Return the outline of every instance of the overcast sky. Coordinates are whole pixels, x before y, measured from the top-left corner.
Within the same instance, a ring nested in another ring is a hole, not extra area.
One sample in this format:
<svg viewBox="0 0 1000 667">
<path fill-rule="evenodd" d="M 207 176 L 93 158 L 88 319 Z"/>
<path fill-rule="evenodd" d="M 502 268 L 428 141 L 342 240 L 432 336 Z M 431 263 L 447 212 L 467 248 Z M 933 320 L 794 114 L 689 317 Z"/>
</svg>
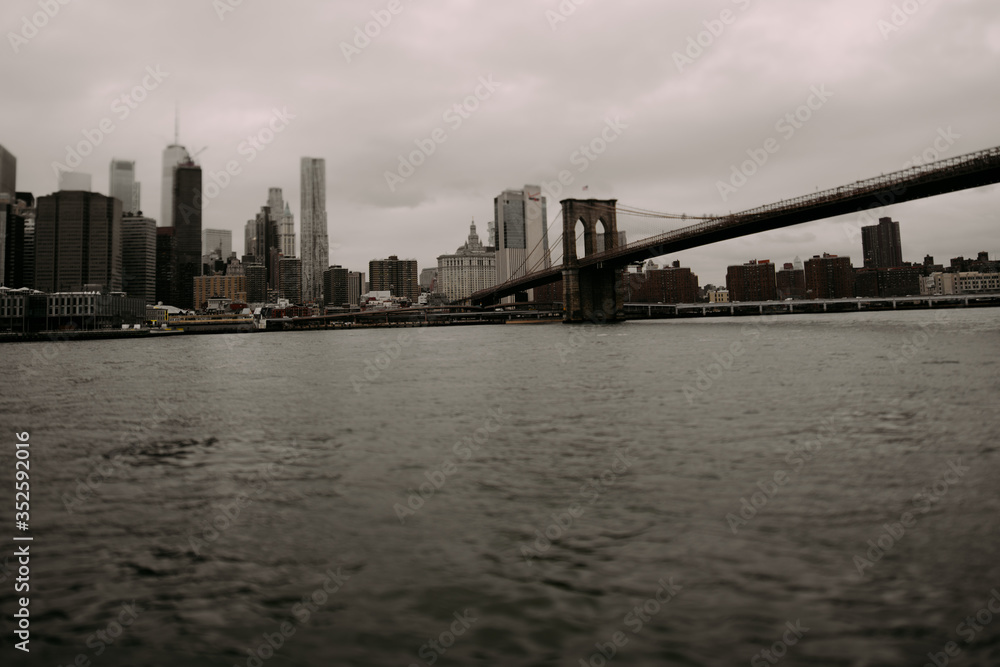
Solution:
<svg viewBox="0 0 1000 667">
<path fill-rule="evenodd" d="M 741 0 L 673 2 L 646 0 L 370 1 L 154 0 L 71 0 L 35 31 L 26 27 L 46 0 L 8 0 L 4 4 L 0 143 L 18 157 L 18 189 L 41 195 L 56 190 L 55 162 L 67 163 L 67 147 L 85 141 L 85 131 L 102 140 L 77 168 L 94 176 L 94 190 L 107 193 L 110 158 L 136 160 L 146 214 L 159 217 L 162 150 L 173 138 L 175 102 L 181 113 L 180 142 L 199 155 L 206 179 L 234 161 L 240 172 L 206 206 L 202 226 L 234 231 L 234 250 L 242 252 L 244 223 L 266 202 L 268 187 L 283 187 L 299 226 L 299 161 L 302 156 L 325 157 L 331 262 L 366 272 L 368 260 L 393 254 L 418 260 L 422 269 L 463 243 L 473 216 L 483 236 L 493 215 L 493 198 L 504 189 L 555 182 L 565 169 L 573 182 L 561 196 L 616 198 L 623 204 L 665 212 L 709 215 L 740 210 L 893 171 L 936 145 L 946 158 L 1000 145 L 1000 5 L 994 0 L 843 0 L 828 2 Z M 893 207 L 885 213 L 902 222 L 904 259 L 918 261 L 931 252 L 939 261 L 984 250 L 1000 256 L 1000 187 L 989 187 Z M 782 262 L 827 251 L 862 261 L 857 217 L 823 221 L 688 251 L 674 258 L 700 275 L 702 284 L 724 282 L 725 266 L 760 257 Z M 720 193 L 719 183 L 770 138 L 779 149 L 735 192 Z M 276 110 L 289 118 L 286 126 L 258 150 L 243 142 L 267 129 Z M 399 160 L 418 149 L 416 141 L 435 148 L 410 175 Z M 649 220 L 622 217 L 631 240 L 655 227 Z M 145 82 L 138 104 L 120 99 Z M 576 151 L 592 144 L 603 152 L 591 159 Z M 777 124 L 796 111 L 808 121 Z M 559 209 L 550 186 L 550 219 Z M 98 129 L 105 118 L 114 128 L 109 134 Z M 375 37 L 358 39 L 365 26 Z"/>
</svg>

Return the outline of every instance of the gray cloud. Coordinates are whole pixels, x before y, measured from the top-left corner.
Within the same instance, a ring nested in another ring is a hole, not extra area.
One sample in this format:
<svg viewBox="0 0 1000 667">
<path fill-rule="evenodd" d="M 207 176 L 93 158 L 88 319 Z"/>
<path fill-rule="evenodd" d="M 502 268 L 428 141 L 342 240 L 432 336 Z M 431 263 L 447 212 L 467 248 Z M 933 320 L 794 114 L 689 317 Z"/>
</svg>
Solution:
<svg viewBox="0 0 1000 667">
<path fill-rule="evenodd" d="M 160 153 L 173 134 L 174 104 L 181 107 L 181 140 L 191 150 L 209 146 L 199 159 L 207 175 L 238 159 L 243 171 L 206 209 L 205 227 L 232 229 L 239 240 L 243 224 L 265 202 L 269 185 L 283 187 L 298 220 L 299 158 L 305 155 L 327 158 L 331 261 L 366 271 L 368 259 L 393 254 L 417 258 L 423 267 L 461 243 L 473 215 L 482 226 L 492 218 L 492 198 L 505 188 L 553 180 L 566 168 L 575 176 L 568 197 L 588 193 L 649 209 L 692 214 L 734 211 L 895 170 L 932 144 L 940 127 L 961 135 L 947 155 L 956 155 L 1000 144 L 995 118 L 1000 100 L 1000 7 L 988 0 L 927 3 L 885 38 L 878 21 L 891 21 L 895 0 L 801 3 L 790 0 L 684 3 L 529 0 L 495 3 L 450 0 L 430 4 L 400 0 L 401 11 L 348 63 L 341 46 L 390 2 L 244 1 L 221 19 L 212 3 L 200 0 L 68 3 L 16 53 L 9 46 L 0 59 L 5 90 L 2 143 L 19 157 L 19 187 L 42 195 L 56 189 L 52 165 L 106 117 L 116 125 L 79 169 L 94 174 L 95 190 L 106 190 L 110 158 L 136 159 L 147 213 L 159 211 Z M 997 251 L 997 187 L 896 206 L 887 212 L 902 222 L 906 260 Z M 764 257 L 780 262 L 827 251 L 861 257 L 840 221 L 822 221 L 791 230 L 688 251 L 678 258 L 708 282 L 722 282 L 728 264 Z M 723 203 L 716 184 L 776 131 L 776 121 L 802 104 L 819 84 L 834 94 L 740 190 Z M 384 176 L 438 127 L 448 139 L 393 193 Z M 159 65 L 170 76 L 123 120 L 111 110 L 114 100 L 141 82 L 147 67 Z M 618 116 L 629 128 L 581 174 L 571 156 Z M 295 115 L 288 128 L 249 162 L 238 147 L 265 126 L 275 108 Z M 727 9 L 735 18 L 681 73 L 675 57 Z M 481 77 L 492 76 L 501 86 L 456 128 L 444 114 L 475 92 Z M 37 1 L 15 0 L 5 5 L 4 33 L 20 31 L 23 18 L 40 10 Z M 650 221 L 622 218 L 626 230 L 652 231 Z M 564 22 L 549 23 L 560 5 L 576 7 Z"/>
</svg>

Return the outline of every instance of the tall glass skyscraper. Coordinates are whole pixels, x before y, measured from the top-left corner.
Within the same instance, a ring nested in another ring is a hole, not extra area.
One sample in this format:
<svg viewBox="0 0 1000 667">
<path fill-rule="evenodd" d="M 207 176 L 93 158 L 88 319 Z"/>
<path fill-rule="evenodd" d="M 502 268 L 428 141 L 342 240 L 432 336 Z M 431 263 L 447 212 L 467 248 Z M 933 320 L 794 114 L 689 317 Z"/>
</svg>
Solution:
<svg viewBox="0 0 1000 667">
<path fill-rule="evenodd" d="M 16 172 L 17 162 L 16 157 L 0 144 L 0 195 L 8 195 L 12 202 L 16 192 Z"/>
<path fill-rule="evenodd" d="M 306 158 L 301 159 L 301 225 L 302 297 L 304 302 L 323 302 L 323 272 L 329 267 L 329 251 L 327 230 L 325 160 L 321 158 Z"/>
<path fill-rule="evenodd" d="M 283 193 L 281 188 L 269 188 L 268 204 L 271 216 L 277 223 L 279 231 L 279 250 L 284 257 L 296 257 L 295 242 L 294 219 L 289 207 L 288 202 L 283 199 Z"/>
<path fill-rule="evenodd" d="M 495 199 L 495 222 L 493 242 L 496 248 L 497 285 L 514 278 L 518 278 L 532 272 L 552 267 L 547 231 L 547 203 L 538 186 L 526 185 L 523 190 L 507 190 Z M 508 297 L 503 300 L 506 304 L 514 301 L 515 297 Z M 527 299 L 532 300 L 534 292 L 529 289 Z"/>
<path fill-rule="evenodd" d="M 139 198 L 140 191 L 139 185 L 135 180 L 135 162 L 113 159 L 110 164 L 109 185 L 109 196 L 119 199 L 122 203 L 123 212 L 136 214 L 141 210 Z"/>
<path fill-rule="evenodd" d="M 175 143 L 165 149 L 163 155 L 163 168 L 161 198 L 161 212 L 158 227 L 170 227 L 175 225 L 173 215 L 174 211 L 173 197 L 174 187 L 174 172 L 178 165 L 188 162 L 190 158 L 186 148 Z"/>
<path fill-rule="evenodd" d="M 176 255 L 174 277 L 176 292 L 173 305 L 179 308 L 190 309 L 196 307 L 194 300 L 194 277 L 202 275 L 202 212 L 201 208 L 202 176 L 201 167 L 189 161 L 176 167 L 172 176 L 173 186 L 173 212 L 172 216 L 176 246 Z"/>
<path fill-rule="evenodd" d="M 99 286 L 101 290 L 118 291 L 122 290 L 121 207 L 120 202 L 100 194 L 81 191 L 61 191 L 38 199 L 35 239 L 36 251 L 35 288 L 45 292 L 80 291 L 91 285 Z"/>
</svg>

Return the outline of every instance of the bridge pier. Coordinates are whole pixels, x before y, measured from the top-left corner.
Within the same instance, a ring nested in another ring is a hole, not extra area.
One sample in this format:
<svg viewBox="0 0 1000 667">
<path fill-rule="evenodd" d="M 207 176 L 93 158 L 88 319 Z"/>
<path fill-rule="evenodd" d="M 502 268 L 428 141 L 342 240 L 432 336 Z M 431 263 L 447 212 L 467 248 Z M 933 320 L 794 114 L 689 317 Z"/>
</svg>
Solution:
<svg viewBox="0 0 1000 667">
<path fill-rule="evenodd" d="M 603 227 L 604 252 L 618 247 L 618 238 L 616 212 L 616 200 L 584 200 L 568 199 L 562 201 L 563 211 L 563 250 L 564 264 L 563 277 L 564 323 L 594 322 L 599 323 L 624 321 L 625 317 L 624 310 L 624 285 L 621 279 L 622 267 L 601 263 L 590 266 L 581 267 L 576 248 L 577 227 L 581 222 L 584 228 L 583 232 L 585 257 L 597 253 L 598 223 Z"/>
</svg>

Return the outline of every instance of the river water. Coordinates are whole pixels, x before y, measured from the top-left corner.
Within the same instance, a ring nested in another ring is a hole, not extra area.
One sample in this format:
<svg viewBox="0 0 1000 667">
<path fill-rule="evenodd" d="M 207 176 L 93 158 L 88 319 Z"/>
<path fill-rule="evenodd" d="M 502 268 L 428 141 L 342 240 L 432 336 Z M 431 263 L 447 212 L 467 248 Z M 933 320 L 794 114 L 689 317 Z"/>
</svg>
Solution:
<svg viewBox="0 0 1000 667">
<path fill-rule="evenodd" d="M 16 533 L 12 508 L 15 432 L 31 434 L 30 655 L 14 650 L 14 546 L 0 584 L 2 664 L 61 665 L 624 665 L 921 665 L 944 660 L 963 665 L 1000 665 L 1000 586 L 1000 365 L 1000 309 L 646 322 L 607 326 L 509 326 L 316 332 L 0 346 L 4 541 Z"/>
</svg>

